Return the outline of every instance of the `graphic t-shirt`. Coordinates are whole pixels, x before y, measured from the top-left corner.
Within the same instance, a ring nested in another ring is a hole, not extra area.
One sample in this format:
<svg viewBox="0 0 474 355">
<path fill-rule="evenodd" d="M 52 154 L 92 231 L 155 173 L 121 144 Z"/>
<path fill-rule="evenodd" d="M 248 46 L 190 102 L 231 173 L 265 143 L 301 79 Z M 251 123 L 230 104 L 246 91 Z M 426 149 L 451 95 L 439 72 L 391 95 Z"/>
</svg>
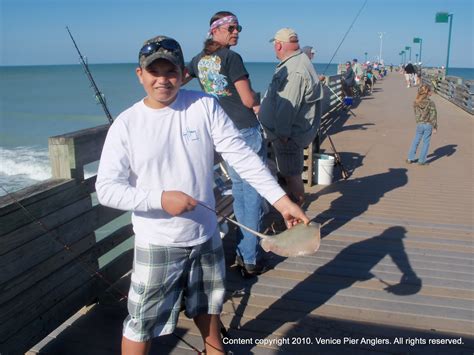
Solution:
<svg viewBox="0 0 474 355">
<path fill-rule="evenodd" d="M 221 48 L 212 54 L 208 55 L 202 52 L 193 58 L 188 66 L 189 74 L 193 77 L 198 78 L 201 88 L 207 93 L 216 97 L 224 110 L 234 123 L 238 129 L 242 129 L 256 126 L 258 122 L 253 110 L 244 105 L 235 87 L 234 82 L 244 77 L 248 78 L 249 75 L 244 65 L 240 55 L 227 48 Z"/>
</svg>

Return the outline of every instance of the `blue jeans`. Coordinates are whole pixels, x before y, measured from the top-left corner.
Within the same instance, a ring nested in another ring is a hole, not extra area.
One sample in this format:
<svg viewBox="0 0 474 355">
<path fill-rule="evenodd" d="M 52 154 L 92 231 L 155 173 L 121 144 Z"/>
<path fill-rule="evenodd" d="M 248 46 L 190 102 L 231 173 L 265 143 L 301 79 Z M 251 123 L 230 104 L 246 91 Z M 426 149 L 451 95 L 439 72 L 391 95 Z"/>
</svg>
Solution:
<svg viewBox="0 0 474 355">
<path fill-rule="evenodd" d="M 419 156 L 418 163 L 425 163 L 428 152 L 431 137 L 433 128 L 431 124 L 423 123 L 417 125 L 416 130 L 416 134 L 414 138 L 408 155 L 408 159 L 412 161 L 416 159 L 416 152 L 421 139 L 423 139 L 423 144 Z"/>
<path fill-rule="evenodd" d="M 232 192 L 234 200 L 233 205 L 234 211 L 237 221 L 254 230 L 260 231 L 263 214 L 263 210 L 262 205 L 263 199 L 253 187 L 240 177 L 231 166 L 228 170 L 232 183 Z M 258 237 L 240 228 L 239 232 L 237 247 L 237 255 L 242 257 L 245 264 L 256 264 L 260 254 Z M 264 160 L 266 151 L 259 125 L 255 127 L 247 128 L 240 130 L 240 132 L 248 146 Z"/>
</svg>

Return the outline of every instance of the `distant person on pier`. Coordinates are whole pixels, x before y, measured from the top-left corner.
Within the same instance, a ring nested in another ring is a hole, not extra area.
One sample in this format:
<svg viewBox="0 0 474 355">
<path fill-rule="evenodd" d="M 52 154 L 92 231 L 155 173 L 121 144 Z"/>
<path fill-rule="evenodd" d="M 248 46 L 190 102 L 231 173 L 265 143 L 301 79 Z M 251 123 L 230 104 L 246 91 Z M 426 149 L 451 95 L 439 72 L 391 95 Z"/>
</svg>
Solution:
<svg viewBox="0 0 474 355">
<path fill-rule="evenodd" d="M 413 85 L 414 81 L 415 69 L 413 65 L 412 65 L 410 61 L 404 68 L 405 80 L 406 80 L 407 88 L 409 88 Z"/>
<path fill-rule="evenodd" d="M 353 95 L 353 88 L 355 84 L 355 74 L 352 68 L 351 63 L 350 61 L 347 61 L 345 65 L 345 71 L 342 78 L 342 88 L 343 92 L 346 97 L 352 97 Z"/>
<path fill-rule="evenodd" d="M 311 61 L 312 61 L 314 57 L 316 52 L 312 46 L 305 46 L 302 48 L 302 52 L 306 54 L 310 60 Z"/>
<path fill-rule="evenodd" d="M 366 70 L 365 92 L 372 94 L 374 85 L 376 79 L 372 71 L 372 67 L 370 64 L 370 62 L 369 61 Z"/>
<path fill-rule="evenodd" d="M 134 257 L 128 301 L 128 315 L 124 322 L 122 342 L 122 355 L 149 354 L 152 338 L 174 333 L 182 306 L 187 317 L 192 318 L 200 332 L 208 355 L 225 354 L 220 331 L 219 315 L 222 310 L 225 293 L 225 267 L 224 252 L 217 224 L 216 214 L 203 206 L 214 208 L 215 202 L 212 183 L 214 170 L 214 151 L 221 153 L 224 159 L 283 215 L 289 228 L 299 220 L 309 223 L 309 219 L 297 205 L 293 203 L 280 187 L 260 158 L 245 142 L 243 137 L 216 100 L 205 93 L 180 89 L 186 71 L 180 44 L 173 39 L 165 36 L 157 36 L 145 42 L 139 52 L 136 74 L 146 93 L 145 97 L 120 114 L 109 128 L 102 151 L 96 182 L 97 197 L 100 203 L 111 208 L 131 211 L 134 234 Z M 157 349 L 155 353 L 164 353 Z"/>
<path fill-rule="evenodd" d="M 188 66 L 189 75 L 187 81 L 194 77 L 198 78 L 201 88 L 206 92 L 216 97 L 224 110 L 234 123 L 249 146 L 265 161 L 266 157 L 266 149 L 263 138 L 263 134 L 255 112 L 259 111 L 260 97 L 252 90 L 248 72 L 240 55 L 229 48 L 237 45 L 242 27 L 234 14 L 227 11 L 219 11 L 210 18 L 208 37 L 205 41 L 203 50 L 191 60 Z M 233 208 L 237 221 L 259 232 L 262 227 L 263 209 L 263 199 L 251 185 L 241 177 L 231 166 L 228 171 L 232 182 Z M 259 238 L 243 228 L 239 228 L 237 237 L 236 256 L 235 262 L 247 276 L 258 275 L 266 270 L 263 259 L 263 252 L 259 243 Z"/>
<path fill-rule="evenodd" d="M 411 164 L 416 162 L 416 154 L 420 141 L 423 140 L 422 146 L 418 160 L 418 165 L 429 165 L 426 161 L 432 133 L 437 133 L 437 111 L 434 102 L 429 98 L 432 92 L 429 86 L 424 83 L 419 89 L 414 104 L 414 109 L 416 124 L 416 133 L 411 146 L 408 156 L 407 163 Z"/>
<path fill-rule="evenodd" d="M 323 96 L 322 86 L 313 65 L 307 56 L 300 50 L 298 35 L 292 28 L 281 28 L 271 40 L 276 57 L 280 60 L 266 94 L 262 102 L 259 117 L 268 138 L 272 143 L 278 169 L 286 182 L 287 191 L 291 198 L 300 205 L 304 203 L 304 187 L 302 176 L 304 165 L 304 148 L 313 142 L 318 133 L 321 117 L 321 100 Z"/>
<path fill-rule="evenodd" d="M 307 55 L 311 62 L 314 59 L 316 51 L 315 50 L 312 46 L 305 46 L 300 50 Z M 326 79 L 326 76 L 322 75 L 319 75 L 319 79 L 323 84 Z"/>
<path fill-rule="evenodd" d="M 356 77 L 355 78 L 356 82 L 359 82 L 362 78 L 363 77 L 364 71 L 361 65 L 358 61 L 358 59 L 353 59 L 352 64 L 352 68 Z"/>
<path fill-rule="evenodd" d="M 415 86 L 419 86 L 421 84 L 422 70 L 422 63 L 420 62 L 415 65 L 415 75 L 414 73 L 415 79 Z"/>
</svg>

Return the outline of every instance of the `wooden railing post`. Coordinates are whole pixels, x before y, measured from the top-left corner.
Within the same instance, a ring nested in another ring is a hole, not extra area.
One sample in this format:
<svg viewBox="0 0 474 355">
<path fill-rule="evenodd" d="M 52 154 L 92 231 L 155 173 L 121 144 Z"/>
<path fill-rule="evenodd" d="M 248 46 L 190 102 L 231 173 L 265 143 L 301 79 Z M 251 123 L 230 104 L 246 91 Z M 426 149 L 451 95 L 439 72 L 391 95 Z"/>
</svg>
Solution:
<svg viewBox="0 0 474 355">
<path fill-rule="evenodd" d="M 52 169 L 52 174 L 53 178 L 84 180 L 84 165 L 99 160 L 101 151 L 103 146 L 109 125 L 100 126 L 67 134 L 48 138 L 49 146 L 50 161 Z"/>
<path fill-rule="evenodd" d="M 75 158 L 74 145 L 74 138 L 54 137 L 48 138 L 49 155 L 53 178 L 64 179 L 70 179 L 74 178 L 82 180 L 84 176 L 82 169 L 77 169 Z"/>
</svg>

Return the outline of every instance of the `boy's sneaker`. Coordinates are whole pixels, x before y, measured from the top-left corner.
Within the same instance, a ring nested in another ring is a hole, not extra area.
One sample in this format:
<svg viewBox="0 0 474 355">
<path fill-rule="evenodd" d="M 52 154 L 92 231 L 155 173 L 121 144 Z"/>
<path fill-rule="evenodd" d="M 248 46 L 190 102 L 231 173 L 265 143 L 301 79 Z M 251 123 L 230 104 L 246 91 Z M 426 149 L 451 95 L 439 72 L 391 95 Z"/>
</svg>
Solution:
<svg viewBox="0 0 474 355">
<path fill-rule="evenodd" d="M 416 160 L 412 160 L 408 159 L 406 161 L 407 164 L 413 164 L 415 161 Z"/>
</svg>

